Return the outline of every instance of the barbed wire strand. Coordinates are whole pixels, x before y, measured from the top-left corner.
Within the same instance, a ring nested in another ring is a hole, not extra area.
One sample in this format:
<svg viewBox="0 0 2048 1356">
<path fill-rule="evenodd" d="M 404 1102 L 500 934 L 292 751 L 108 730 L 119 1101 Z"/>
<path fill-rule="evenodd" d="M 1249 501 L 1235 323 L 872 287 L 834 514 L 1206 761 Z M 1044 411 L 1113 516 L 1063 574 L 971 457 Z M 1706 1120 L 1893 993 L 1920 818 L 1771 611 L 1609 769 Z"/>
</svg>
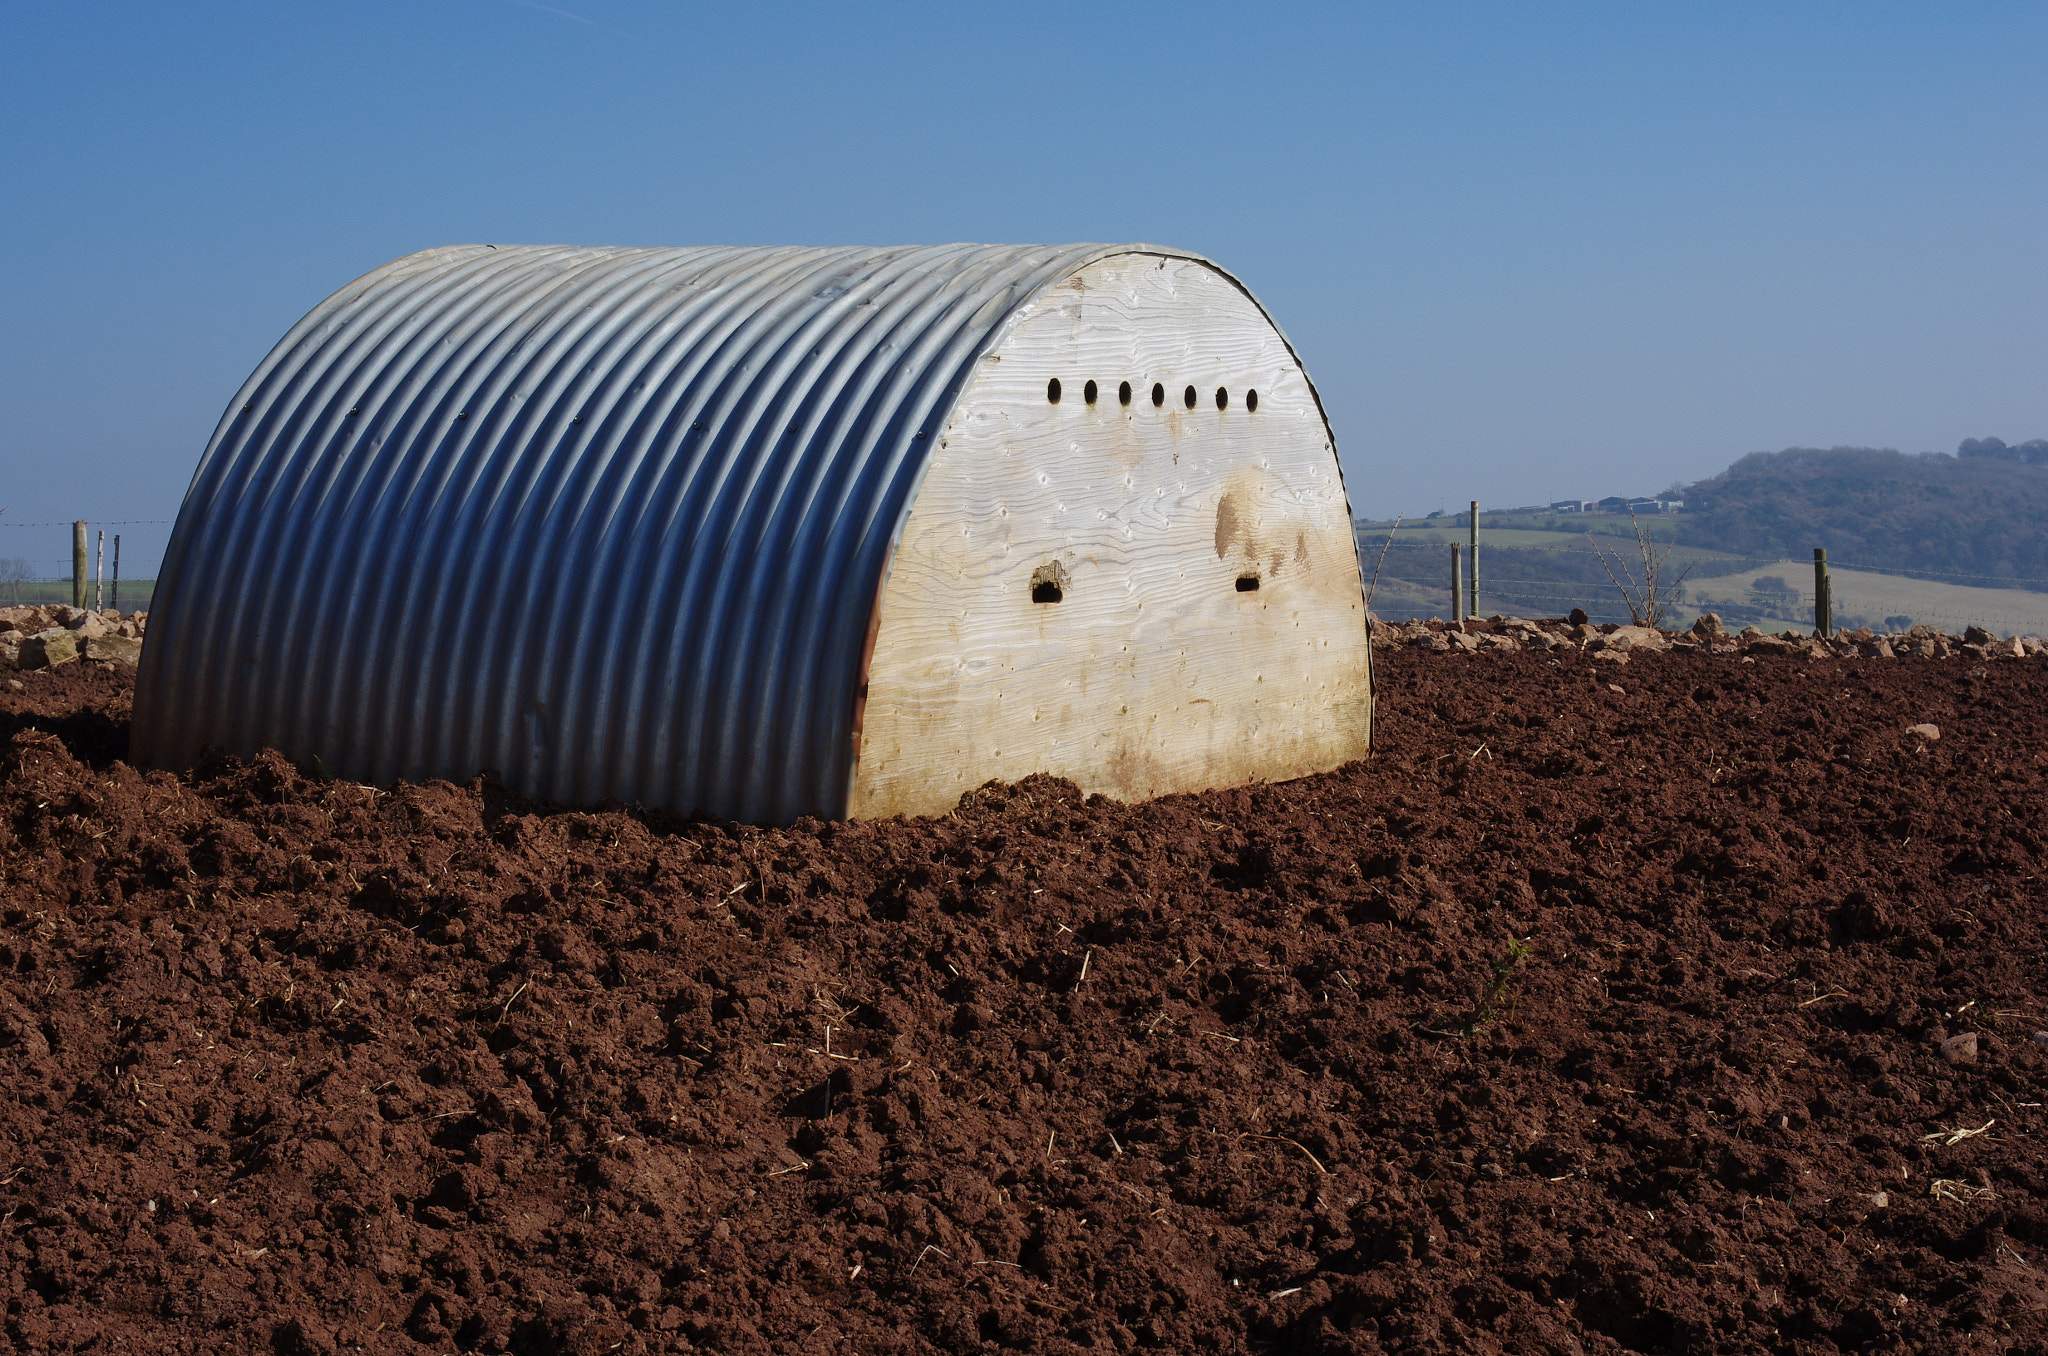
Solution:
<svg viewBox="0 0 2048 1356">
<path fill-rule="evenodd" d="M 89 528 L 137 525 L 167 525 L 175 520 L 84 520 Z M 74 526 L 74 521 L 26 523 L 0 521 L 0 528 L 66 528 Z"/>
</svg>

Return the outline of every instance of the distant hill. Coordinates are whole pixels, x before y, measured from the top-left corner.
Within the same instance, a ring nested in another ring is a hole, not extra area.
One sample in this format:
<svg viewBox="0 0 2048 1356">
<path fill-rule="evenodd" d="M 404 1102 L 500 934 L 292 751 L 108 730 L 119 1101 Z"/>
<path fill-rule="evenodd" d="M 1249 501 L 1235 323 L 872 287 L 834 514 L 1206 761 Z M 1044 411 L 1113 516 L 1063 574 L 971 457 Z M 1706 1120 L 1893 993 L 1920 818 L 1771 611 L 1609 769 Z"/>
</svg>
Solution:
<svg viewBox="0 0 2048 1356">
<path fill-rule="evenodd" d="M 2048 632 L 2040 602 L 2048 592 L 2048 440 L 2011 445 L 1991 437 L 1965 441 L 1956 456 L 1861 448 L 1799 449 L 1745 456 L 1720 475 L 1668 489 L 1657 498 L 1684 500 L 1683 511 L 1630 518 L 1616 514 L 1493 509 L 1482 513 L 1481 612 L 1555 617 L 1578 605 L 1599 621 L 1630 620 L 1615 578 L 1640 574 L 1637 524 L 1665 556 L 1663 579 L 1679 587 L 1668 619 L 1684 625 L 1701 610 L 1714 610 L 1732 627 L 1752 623 L 1770 630 L 1813 623 L 1811 551 L 1825 546 L 1837 577 L 1834 614 L 1838 624 L 1901 627 L 1918 619 L 1956 630 L 1977 622 L 2007 635 Z M 1367 573 L 1379 572 L 1373 611 L 1387 619 L 1449 615 L 1448 548 L 1469 538 L 1467 514 L 1431 519 L 1357 524 L 1358 543 Z"/>
<path fill-rule="evenodd" d="M 1678 543 L 1754 558 L 1806 558 L 1815 546 L 1827 547 L 1831 563 L 1974 584 L 2048 590 L 2048 443 L 2038 440 L 2012 448 L 1996 438 L 1967 440 L 1956 457 L 1864 448 L 1796 449 L 1744 456 L 1722 474 L 1672 491 L 1686 503 L 1673 525 Z"/>
</svg>

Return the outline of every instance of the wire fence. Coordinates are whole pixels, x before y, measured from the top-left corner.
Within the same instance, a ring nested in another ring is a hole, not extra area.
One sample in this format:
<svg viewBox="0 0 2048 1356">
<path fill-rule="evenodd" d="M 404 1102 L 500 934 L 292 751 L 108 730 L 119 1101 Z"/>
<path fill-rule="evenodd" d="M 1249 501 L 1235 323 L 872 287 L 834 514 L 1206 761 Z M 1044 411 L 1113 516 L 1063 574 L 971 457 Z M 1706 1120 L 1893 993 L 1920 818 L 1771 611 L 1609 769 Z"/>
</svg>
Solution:
<svg viewBox="0 0 2048 1356">
<path fill-rule="evenodd" d="M 71 520 L 40 522 L 9 521 L 0 515 L 0 532 L 57 529 L 74 530 L 82 524 L 93 537 L 88 543 L 86 572 L 87 601 L 89 605 L 146 607 L 154 586 L 154 578 L 120 578 L 120 537 L 117 531 L 109 542 L 108 531 L 125 527 L 170 525 L 174 520 Z M 0 605 L 41 605 L 73 602 L 76 590 L 76 562 L 73 556 L 51 559 L 4 554 L 12 539 L 0 535 Z M 110 547 L 113 553 L 111 563 L 106 556 Z"/>
<path fill-rule="evenodd" d="M 1862 561 L 1833 559 L 1828 562 L 1830 610 L 1836 626 L 1899 630 L 1922 622 L 1957 631 L 1974 624 L 2012 634 L 2048 634 L 2048 591 L 2023 587 L 2048 581 L 2008 575 L 1889 568 Z M 1628 605 L 1611 567 L 1633 586 L 1642 564 L 1637 540 L 1606 533 L 1589 542 L 1553 543 L 1487 540 L 1491 529 L 1481 528 L 1478 556 L 1487 611 L 1524 611 L 1558 616 L 1577 606 L 1601 620 L 1632 620 L 1638 609 Z M 1816 625 L 1817 591 L 1801 586 L 1807 562 L 1776 553 L 1751 556 L 1691 551 L 1658 539 L 1650 544 L 1663 567 L 1658 596 L 1672 617 L 1708 611 L 1768 629 Z M 1375 611 L 1456 613 L 1473 611 L 1469 574 L 1458 602 L 1452 602 L 1450 548 L 1470 549 L 1470 529 L 1450 530 L 1432 523 L 1424 540 L 1404 540 L 1360 526 L 1356 534 L 1364 564 L 1380 573 Z M 1500 567 L 1497 574 L 1483 570 L 1488 561 Z"/>
<path fill-rule="evenodd" d="M 1571 607 L 1607 602 L 1613 581 L 1595 572 L 1602 551 L 1618 551 L 1633 564 L 1636 539 L 1613 532 L 1596 533 L 1600 550 L 1590 541 L 1552 544 L 1487 541 L 1487 532 L 1544 530 L 1481 527 L 1481 558 L 1564 557 L 1583 567 L 1580 577 L 1482 578 L 1483 590 L 1518 604 L 1555 603 Z M 1761 616 L 1790 621 L 1789 611 L 1810 612 L 1818 600 L 1813 592 L 1741 590 L 1746 597 L 1713 599 L 1713 583 L 1772 565 L 1802 565 L 1779 554 L 1744 556 L 1716 551 L 1704 556 L 1669 541 L 1653 540 L 1652 545 L 1676 569 L 1710 563 L 1714 571 L 1673 587 L 1673 601 L 1690 606 L 1733 606 Z M 1385 582 L 1395 586 L 1391 593 L 1448 589 L 1417 580 L 1406 566 L 1414 552 L 1444 553 L 1446 546 L 1464 544 L 1470 525 L 1435 523 L 1402 531 L 1430 534 L 1427 540 L 1403 540 L 1362 523 L 1355 528 L 1362 554 L 1378 562 L 1382 551 L 1395 570 Z M 74 560 L 0 556 L 0 599 L 10 603 L 69 601 Z M 1907 579 L 1959 581 L 1956 585 L 2025 593 L 2048 590 L 2048 578 L 1933 570 L 1837 558 L 1830 568 Z M 1903 616 L 1910 605 L 1912 620 L 1964 624 L 2019 617 L 2035 610 L 1983 602 L 1964 612 L 1902 602 L 1893 615 Z M 1855 597 L 1870 587 L 1862 581 L 1841 581 L 1836 610 L 1857 606 L 1886 608 Z M 0 531 L 70 529 L 75 521 L 11 522 L 0 517 Z M 173 519 L 89 521 L 89 530 L 169 525 Z M 120 589 L 131 600 L 145 600 L 153 590 L 154 579 L 121 580 Z M 63 588 L 61 600 L 50 591 Z"/>
<path fill-rule="evenodd" d="M 173 520 L 77 520 L 42 522 L 12 522 L 0 517 L 0 530 L 76 530 L 82 525 L 88 533 L 84 574 L 85 605 L 125 611 L 146 610 L 153 598 L 154 577 L 121 576 L 121 528 L 167 525 Z M 79 596 L 78 562 L 75 554 L 55 559 L 3 554 L 14 540 L 0 534 L 0 606 L 45 606 L 74 604 Z"/>
<path fill-rule="evenodd" d="M 1915 578 L 1979 581 L 1973 586 L 1999 588 L 2033 585 L 2048 593 L 2048 577 L 1932 570 L 1914 566 L 1831 558 L 1831 568 Z M 1668 550 L 1671 561 L 1680 566 L 1697 561 L 1730 567 L 1709 577 L 1741 572 L 1745 568 L 1784 562 L 1789 558 L 1782 553 L 1745 555 L 1708 547 L 1684 545 L 1653 538 L 1651 545 L 1661 553 Z M 1483 551 L 1534 552 L 1595 558 L 1596 553 L 1590 543 L 1555 545 L 1490 542 L 1483 535 L 1489 532 L 1536 532 L 1544 529 L 1481 527 Z M 1447 545 L 1464 542 L 1466 529 L 1452 529 L 1435 526 L 1418 530 L 1444 534 L 1427 541 L 1392 541 L 1390 550 L 1444 550 Z M 1387 544 L 1385 531 L 1360 524 L 1355 533 L 1362 549 L 1373 555 Z M 1638 545 L 1634 537 L 1610 533 L 1597 534 L 1602 549 L 1634 553 Z"/>
<path fill-rule="evenodd" d="M 57 528 L 72 528 L 77 520 L 57 522 L 25 523 L 0 520 L 0 529 Z M 167 525 L 175 520 L 129 520 L 95 521 L 88 520 L 88 527 L 95 528 L 142 525 Z"/>
</svg>

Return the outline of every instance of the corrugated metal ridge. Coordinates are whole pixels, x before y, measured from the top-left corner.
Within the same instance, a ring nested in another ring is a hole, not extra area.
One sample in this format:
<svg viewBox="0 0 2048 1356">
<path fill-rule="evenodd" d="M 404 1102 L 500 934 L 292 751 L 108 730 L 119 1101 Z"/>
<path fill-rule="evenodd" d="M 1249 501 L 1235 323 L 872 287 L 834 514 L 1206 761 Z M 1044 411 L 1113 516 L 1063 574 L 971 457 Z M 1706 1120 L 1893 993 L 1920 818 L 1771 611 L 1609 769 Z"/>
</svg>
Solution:
<svg viewBox="0 0 2048 1356">
<path fill-rule="evenodd" d="M 167 553 L 136 699 L 134 750 L 143 762 L 186 763 L 208 744 L 246 755 L 265 743 L 373 783 L 500 768 L 515 787 L 576 802 L 611 797 L 754 820 L 843 813 L 851 771 L 851 694 L 877 589 L 932 444 L 968 373 L 1032 298 L 1097 258 L 1129 252 L 1199 257 L 1149 246 L 945 246 L 878 249 L 451 247 L 400 258 L 340 290 L 287 333 L 231 404 L 196 473 Z"/>
</svg>

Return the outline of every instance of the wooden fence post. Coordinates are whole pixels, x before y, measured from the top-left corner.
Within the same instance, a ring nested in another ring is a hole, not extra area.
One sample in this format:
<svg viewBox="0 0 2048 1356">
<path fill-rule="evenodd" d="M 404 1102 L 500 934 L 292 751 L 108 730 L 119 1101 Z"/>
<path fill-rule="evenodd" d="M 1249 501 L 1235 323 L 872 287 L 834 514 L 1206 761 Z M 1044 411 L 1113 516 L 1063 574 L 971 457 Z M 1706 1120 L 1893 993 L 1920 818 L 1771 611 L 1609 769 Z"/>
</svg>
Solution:
<svg viewBox="0 0 2048 1356">
<path fill-rule="evenodd" d="M 85 608 L 87 600 L 87 523 L 81 520 L 73 522 L 73 607 L 81 610 Z"/>
<path fill-rule="evenodd" d="M 1469 575 L 1467 616 L 1478 616 L 1479 610 L 1480 569 L 1478 516 L 1479 505 L 1477 500 L 1470 502 L 1470 570 Z"/>
<path fill-rule="evenodd" d="M 1815 614 L 1816 630 L 1822 639 L 1831 639 L 1833 635 L 1831 581 L 1828 570 L 1825 548 L 1815 547 L 1814 552 L 1815 586 Z"/>
<path fill-rule="evenodd" d="M 1458 623 L 1463 620 L 1464 591 L 1462 577 L 1462 562 L 1461 547 L 1456 542 L 1450 544 L 1451 560 L 1451 620 Z"/>
<path fill-rule="evenodd" d="M 114 540 L 113 574 L 112 579 L 110 602 L 114 611 L 118 616 L 119 610 L 119 571 L 121 535 L 116 533 Z"/>
</svg>

